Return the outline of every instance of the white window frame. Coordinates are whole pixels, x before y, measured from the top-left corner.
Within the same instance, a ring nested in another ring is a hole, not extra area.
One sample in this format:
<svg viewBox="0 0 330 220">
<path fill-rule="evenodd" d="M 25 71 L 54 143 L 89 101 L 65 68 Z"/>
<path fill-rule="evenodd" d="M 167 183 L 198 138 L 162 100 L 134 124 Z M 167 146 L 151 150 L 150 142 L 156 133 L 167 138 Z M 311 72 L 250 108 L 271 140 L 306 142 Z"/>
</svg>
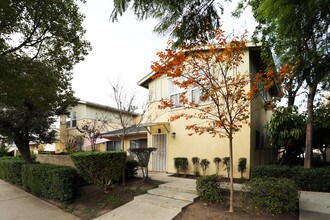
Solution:
<svg viewBox="0 0 330 220">
<path fill-rule="evenodd" d="M 262 96 L 265 101 L 269 101 L 268 98 L 268 90 L 263 90 L 261 96 L 262 94 Z"/>
<path fill-rule="evenodd" d="M 177 85 L 172 82 L 172 80 L 169 80 L 170 98 L 171 102 L 174 104 L 173 108 L 183 107 L 184 106 L 181 102 L 180 104 L 180 97 L 182 93 L 186 92 L 187 91 L 183 88 L 181 88 Z"/>
<path fill-rule="evenodd" d="M 190 91 L 189 94 L 190 99 L 191 103 L 193 100 L 195 104 L 203 104 L 211 102 L 211 98 L 210 96 L 207 100 L 203 101 L 200 98 L 202 94 L 202 89 L 198 86 L 194 87 L 193 87 L 188 90 Z M 197 93 L 197 97 L 194 98 L 193 95 L 194 91 L 199 91 L 195 93 Z"/>
<path fill-rule="evenodd" d="M 66 117 L 66 128 L 71 128 L 71 117 Z"/>
<path fill-rule="evenodd" d="M 70 116 L 68 117 L 66 117 L 66 127 L 67 129 L 71 128 L 75 128 L 77 125 L 77 112 L 75 111 L 71 112 L 70 111 Z"/>
<path fill-rule="evenodd" d="M 75 111 L 74 110 L 71 124 L 72 127 L 77 127 L 77 112 Z"/>
<path fill-rule="evenodd" d="M 191 100 L 189 101 L 196 103 L 194 104 L 198 104 L 202 102 L 200 99 L 201 93 L 201 89 L 198 87 L 194 87 L 190 89 L 190 98 Z M 194 96 L 195 93 L 195 98 Z"/>
</svg>

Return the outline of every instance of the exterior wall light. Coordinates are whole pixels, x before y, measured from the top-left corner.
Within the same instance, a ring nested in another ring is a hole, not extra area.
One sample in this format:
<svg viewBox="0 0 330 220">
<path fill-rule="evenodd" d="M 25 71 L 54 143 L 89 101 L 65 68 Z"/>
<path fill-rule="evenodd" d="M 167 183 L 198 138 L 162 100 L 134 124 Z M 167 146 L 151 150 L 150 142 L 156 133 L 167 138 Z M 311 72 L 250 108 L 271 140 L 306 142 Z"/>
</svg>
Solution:
<svg viewBox="0 0 330 220">
<path fill-rule="evenodd" d="M 174 132 L 172 132 L 171 135 L 172 138 L 175 138 L 176 137 L 176 133 Z"/>
</svg>

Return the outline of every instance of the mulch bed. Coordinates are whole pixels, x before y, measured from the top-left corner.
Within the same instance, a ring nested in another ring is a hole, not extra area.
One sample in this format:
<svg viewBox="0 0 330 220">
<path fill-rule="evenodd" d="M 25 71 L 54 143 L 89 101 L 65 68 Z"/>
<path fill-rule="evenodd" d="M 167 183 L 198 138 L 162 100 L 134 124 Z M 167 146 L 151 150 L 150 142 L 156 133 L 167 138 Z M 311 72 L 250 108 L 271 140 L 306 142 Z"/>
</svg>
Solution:
<svg viewBox="0 0 330 220">
<path fill-rule="evenodd" d="M 169 176 L 172 177 L 176 177 L 183 178 L 192 179 L 196 179 L 198 178 L 194 175 L 186 174 L 188 175 L 180 174 L 173 174 Z M 234 183 L 237 183 L 242 184 L 246 182 L 248 180 L 246 179 L 242 179 L 234 178 Z M 230 179 L 226 177 L 223 177 L 223 180 L 226 182 L 230 182 Z"/>
<path fill-rule="evenodd" d="M 146 183 L 140 178 L 134 178 L 131 180 L 127 181 L 125 187 L 121 184 L 116 185 L 111 188 L 108 193 L 106 193 L 95 185 L 91 185 L 83 186 L 78 189 L 78 194 L 74 201 L 68 204 L 57 202 L 50 200 L 46 200 L 46 201 L 55 205 L 70 213 L 75 215 L 79 217 L 80 219 L 85 220 L 93 219 L 112 210 L 133 200 L 135 196 L 140 195 L 146 193 L 150 189 L 157 188 L 163 182 L 151 180 Z"/>
</svg>

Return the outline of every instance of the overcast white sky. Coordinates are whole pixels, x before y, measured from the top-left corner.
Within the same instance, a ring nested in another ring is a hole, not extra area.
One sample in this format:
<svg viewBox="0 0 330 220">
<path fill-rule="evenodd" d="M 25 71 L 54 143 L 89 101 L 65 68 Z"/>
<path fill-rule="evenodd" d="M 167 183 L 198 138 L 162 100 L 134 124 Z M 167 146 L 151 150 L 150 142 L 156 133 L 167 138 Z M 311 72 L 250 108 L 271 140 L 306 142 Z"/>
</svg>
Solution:
<svg viewBox="0 0 330 220">
<path fill-rule="evenodd" d="M 81 4 L 81 12 L 87 16 L 83 24 L 87 32 L 85 37 L 91 44 L 93 48 L 83 61 L 75 66 L 72 84 L 74 90 L 77 97 L 83 100 L 114 106 L 115 104 L 110 96 L 111 90 L 108 82 L 115 82 L 119 78 L 125 83 L 125 87 L 131 90 L 136 88 L 137 93 L 140 98 L 147 94 L 147 90 L 138 87 L 137 82 L 150 72 L 150 63 L 156 59 L 156 52 L 166 47 L 167 38 L 159 36 L 152 32 L 157 20 L 137 21 L 133 13 L 129 12 L 120 17 L 118 22 L 112 23 L 109 18 L 113 7 L 113 0 L 101 0 L 95 1 L 89 0 L 86 4 Z M 233 0 L 233 3 L 224 3 L 225 11 L 223 27 L 228 33 L 234 31 L 242 31 L 246 29 L 251 33 L 253 32 L 255 25 L 254 19 L 250 13 L 244 13 L 240 19 L 232 18 L 229 13 L 235 8 L 237 1 Z"/>
</svg>

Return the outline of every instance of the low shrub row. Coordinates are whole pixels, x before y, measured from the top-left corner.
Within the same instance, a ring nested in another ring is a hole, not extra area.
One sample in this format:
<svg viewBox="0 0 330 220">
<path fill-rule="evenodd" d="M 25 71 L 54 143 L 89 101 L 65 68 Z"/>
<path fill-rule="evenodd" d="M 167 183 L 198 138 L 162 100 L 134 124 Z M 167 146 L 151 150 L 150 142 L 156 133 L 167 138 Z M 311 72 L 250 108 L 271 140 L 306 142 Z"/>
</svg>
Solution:
<svg viewBox="0 0 330 220">
<path fill-rule="evenodd" d="M 135 176 L 137 172 L 137 162 L 133 160 L 126 161 L 126 152 L 80 152 L 82 153 L 73 154 L 72 158 L 77 169 L 71 167 L 48 164 L 41 164 L 37 163 L 31 164 L 26 164 L 21 158 L 3 157 L 0 158 L 0 179 L 2 179 L 17 185 L 21 185 L 27 190 L 37 196 L 59 201 L 63 202 L 71 200 L 74 198 L 75 192 L 79 184 L 82 180 L 77 172 L 78 171 L 84 179 L 99 186 L 106 191 L 111 184 L 120 180 L 125 168 L 125 176 L 127 180 Z"/>
<path fill-rule="evenodd" d="M 6 157 L 2 157 L 0 160 L 0 179 L 2 179 L 9 182 L 17 185 L 21 185 L 22 184 L 21 171 L 22 167 L 25 162 L 22 159 L 18 158 Z"/>
<path fill-rule="evenodd" d="M 272 214 L 278 214 L 291 212 L 295 212 L 298 208 L 298 193 L 296 185 L 293 180 L 282 178 L 254 178 L 244 184 L 241 200 L 243 209 L 248 209 L 252 210 L 256 209 L 260 210 L 260 209 Z M 197 192 L 203 201 L 214 203 L 224 202 L 225 200 L 226 189 L 225 180 L 219 176 L 215 175 L 205 176 L 197 178 L 196 186 Z"/>
<path fill-rule="evenodd" d="M 325 167 L 304 169 L 304 168 L 299 166 L 291 168 L 287 166 L 269 165 L 261 165 L 251 169 L 251 179 L 258 178 L 265 178 L 269 177 L 280 178 L 285 178 L 292 179 L 296 184 L 300 190 L 310 191 L 329 192 L 330 190 L 330 171 L 329 167 Z"/>
<path fill-rule="evenodd" d="M 74 168 L 65 166 L 60 166 L 48 164 L 26 164 L 22 166 L 22 183 L 24 188 L 32 193 L 37 196 L 59 201 L 63 202 L 68 201 L 73 199 L 75 195 L 75 190 L 78 184 L 78 178 L 76 170 Z"/>
<path fill-rule="evenodd" d="M 2 158 L 0 161 L 0 179 L 7 181 L 14 184 L 23 186 L 26 190 L 34 194 L 34 195 L 59 201 L 63 202 L 68 201 L 74 198 L 76 185 L 78 182 L 77 173 L 75 169 L 71 167 L 51 165 L 52 164 L 26 164 L 22 159 L 18 158 Z"/>
<path fill-rule="evenodd" d="M 206 172 L 210 165 L 210 161 L 207 159 L 201 159 L 197 157 L 192 157 L 191 161 L 192 161 L 193 166 L 194 174 L 197 178 L 200 174 L 199 169 L 199 167 L 201 167 L 203 172 L 203 176 L 205 176 Z M 178 157 L 174 158 L 174 166 L 176 170 L 177 174 L 182 173 L 186 175 L 188 170 L 189 163 L 188 162 L 188 158 L 186 157 Z M 213 161 L 215 165 L 215 174 L 219 176 L 219 172 L 221 163 L 226 168 L 223 170 L 227 171 L 227 176 L 229 179 L 230 169 L 230 159 L 229 157 L 225 157 L 221 159 L 220 157 L 214 157 Z M 241 173 L 241 177 L 243 180 L 243 174 L 246 172 L 247 168 L 247 159 L 245 158 L 239 158 L 239 159 L 237 166 L 237 170 Z"/>
</svg>

